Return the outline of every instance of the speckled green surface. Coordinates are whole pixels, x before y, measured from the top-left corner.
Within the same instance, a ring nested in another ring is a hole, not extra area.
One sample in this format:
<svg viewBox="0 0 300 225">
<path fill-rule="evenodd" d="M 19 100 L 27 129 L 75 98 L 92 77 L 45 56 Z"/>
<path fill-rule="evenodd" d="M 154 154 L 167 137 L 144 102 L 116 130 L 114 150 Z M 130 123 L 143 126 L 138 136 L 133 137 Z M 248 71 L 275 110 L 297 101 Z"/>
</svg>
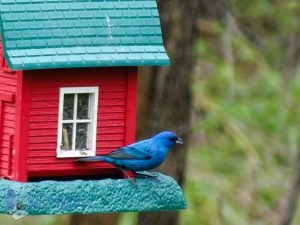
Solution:
<svg viewBox="0 0 300 225">
<path fill-rule="evenodd" d="M 174 210 L 187 208 L 182 191 L 175 181 L 170 177 L 157 173 L 159 182 L 149 179 L 136 179 L 137 185 L 137 190 L 127 179 L 119 179 L 91 180 L 85 181 L 81 180 L 67 181 L 46 181 L 22 183 L 5 180 L 0 180 L 0 213 L 20 215 L 41 215 L 64 214 L 75 214 L 100 213 L 117 212 L 140 211 Z"/>
</svg>

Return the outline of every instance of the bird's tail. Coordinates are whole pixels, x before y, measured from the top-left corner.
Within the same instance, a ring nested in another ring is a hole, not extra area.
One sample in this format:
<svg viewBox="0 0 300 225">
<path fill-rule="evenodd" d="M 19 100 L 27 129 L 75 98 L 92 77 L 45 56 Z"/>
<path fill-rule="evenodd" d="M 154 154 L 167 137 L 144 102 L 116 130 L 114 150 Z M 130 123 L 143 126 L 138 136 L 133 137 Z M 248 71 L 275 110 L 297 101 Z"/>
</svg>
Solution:
<svg viewBox="0 0 300 225">
<path fill-rule="evenodd" d="M 103 161 L 104 159 L 104 157 L 102 156 L 96 156 L 94 157 L 86 157 L 75 160 L 73 161 L 76 162 L 84 162 L 99 161 Z"/>
</svg>

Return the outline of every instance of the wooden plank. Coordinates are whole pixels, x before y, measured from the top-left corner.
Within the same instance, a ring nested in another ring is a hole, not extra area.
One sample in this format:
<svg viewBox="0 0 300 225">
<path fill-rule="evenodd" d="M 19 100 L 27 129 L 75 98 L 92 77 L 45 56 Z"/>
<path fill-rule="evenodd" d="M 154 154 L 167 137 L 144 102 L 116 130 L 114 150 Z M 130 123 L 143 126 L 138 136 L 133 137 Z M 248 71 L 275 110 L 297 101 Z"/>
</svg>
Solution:
<svg viewBox="0 0 300 225">
<path fill-rule="evenodd" d="M 32 102 L 49 101 L 57 101 L 59 98 L 59 94 L 57 89 L 55 89 L 55 93 L 43 93 L 35 94 L 31 94 L 31 100 Z"/>
<path fill-rule="evenodd" d="M 32 137 L 38 137 L 51 136 L 55 136 L 56 138 L 57 134 L 57 128 L 52 129 L 54 128 L 50 129 L 40 130 L 30 130 L 29 136 Z"/>
<path fill-rule="evenodd" d="M 120 140 L 124 140 L 124 133 L 114 134 L 99 134 L 98 132 L 97 136 L 97 140 L 102 141 L 106 140 L 111 141 L 118 140 L 122 141 Z"/>
<path fill-rule="evenodd" d="M 18 75 L 18 80 L 17 91 L 16 95 L 19 96 L 16 100 L 16 120 L 15 153 L 15 157 L 13 158 L 12 171 L 12 176 L 16 181 L 25 182 L 27 181 L 27 160 L 28 142 L 28 138 L 29 134 L 28 127 L 30 104 L 29 106 L 30 100 L 29 101 L 30 87 L 30 74 L 26 74 L 26 76 L 24 76 L 23 72 L 19 70 Z"/>
<path fill-rule="evenodd" d="M 98 116 L 100 120 L 116 120 L 116 119 L 120 120 L 124 120 L 125 118 L 125 113 L 120 113 L 116 112 L 118 113 L 111 112 L 113 113 L 102 113 L 100 114 L 99 112 Z"/>
<path fill-rule="evenodd" d="M 52 122 L 57 124 L 58 118 L 57 113 L 56 115 L 54 114 L 52 115 L 30 115 L 30 122 Z"/>
<path fill-rule="evenodd" d="M 123 120 L 110 120 L 112 121 L 104 120 L 98 120 L 97 128 L 98 127 L 116 127 L 125 126 L 125 121 Z"/>
<path fill-rule="evenodd" d="M 15 127 L 15 121 L 9 120 L 8 120 L 4 117 L 2 121 L 3 122 L 3 126 L 6 127 L 16 128 Z"/>
<path fill-rule="evenodd" d="M 7 93 L 7 92 L 0 91 L 0 101 L 4 101 L 13 103 L 15 100 L 15 94 L 11 93 Z M 1 85 L 2 87 L 2 84 Z"/>
<path fill-rule="evenodd" d="M 98 141 L 97 139 L 97 143 L 96 145 L 100 147 L 101 146 L 103 148 L 120 148 L 120 147 L 124 146 L 124 140 L 118 141 L 114 140 L 108 141 Z"/>
<path fill-rule="evenodd" d="M 15 135 L 10 135 L 9 145 L 9 149 L 8 162 L 9 162 L 8 167 L 8 177 L 11 177 L 12 175 L 12 170 L 13 168 L 12 169 L 13 162 L 12 164 L 13 158 L 13 148 L 14 142 L 13 144 L 14 136 Z"/>
<path fill-rule="evenodd" d="M 32 151 L 32 150 L 28 152 L 29 159 L 44 157 L 54 157 L 54 160 L 56 160 L 56 153 L 55 149 L 50 149 L 52 150 L 46 150 L 40 151 L 42 150 Z"/>
<path fill-rule="evenodd" d="M 39 115 L 56 115 L 56 117 L 58 113 L 58 109 L 56 108 L 51 108 L 46 110 L 44 109 L 31 109 L 30 114 L 30 116 Z"/>
<path fill-rule="evenodd" d="M 49 143 L 56 143 L 57 139 L 57 135 L 53 136 L 43 136 L 31 137 L 29 138 L 29 142 L 30 144 Z"/>
<path fill-rule="evenodd" d="M 9 153 L 9 149 L 8 148 L 4 148 L 1 155 L 1 159 L 3 157 L 8 157 Z"/>
<path fill-rule="evenodd" d="M 9 148 L 10 146 L 10 140 L 7 141 L 3 140 L 1 142 L 1 146 L 4 147 Z"/>
<path fill-rule="evenodd" d="M 9 141 L 10 139 L 10 135 L 12 134 L 2 133 L 2 140 Z"/>
<path fill-rule="evenodd" d="M 107 94 L 109 95 L 115 93 L 127 93 L 126 88 L 126 84 L 111 84 L 103 85 L 103 83 L 98 81 L 98 82 L 88 86 L 92 86 L 99 85 L 100 88 L 101 86 L 100 93 L 103 94 Z M 54 95 L 58 94 L 59 93 L 58 88 L 59 88 L 63 85 L 57 85 L 59 86 L 54 86 L 48 87 L 50 86 L 42 87 L 35 87 L 32 89 L 31 96 L 41 96 L 49 94 Z M 68 86 L 70 85 L 65 85 Z M 99 79 L 100 81 L 100 78 Z"/>
<path fill-rule="evenodd" d="M 4 74 L 2 70 L 1 72 L 1 76 L 2 80 L 7 80 L 8 83 L 13 84 L 16 86 L 17 83 L 15 73 L 14 75 L 5 73 Z"/>
<path fill-rule="evenodd" d="M 11 165 L 11 160 L 10 156 L 12 150 L 11 143 L 11 135 L 13 135 L 15 131 L 15 112 L 16 114 L 15 105 L 15 101 L 16 83 L 17 85 L 16 78 L 16 74 L 8 74 L 1 72 L 0 68 L 0 99 L 1 105 L 0 109 L 1 113 L 0 118 L 0 147 L 1 157 L 0 161 L 1 167 L 5 167 L 5 175 L 2 170 L 0 174 L 3 178 L 8 176 L 9 165 Z"/>
<path fill-rule="evenodd" d="M 7 124 L 4 124 L 2 130 L 3 128 L 3 132 L 5 132 L 11 134 L 15 132 L 15 127 L 9 127 L 5 125 Z"/>
<path fill-rule="evenodd" d="M 6 103 L 6 108 L 5 106 L 3 111 L 4 113 L 13 115 L 15 118 L 15 114 L 16 110 L 15 105 L 7 104 Z"/>
<path fill-rule="evenodd" d="M 88 164 L 95 164 L 93 163 L 81 163 L 73 162 L 77 159 L 76 158 L 62 159 L 57 159 L 56 156 L 52 155 L 54 156 L 48 156 L 30 157 L 28 160 L 28 165 L 34 165 L 32 166 L 43 165 L 55 165 L 55 168 L 59 168 L 57 167 L 64 168 L 64 169 L 69 167 L 69 168 L 81 166 L 82 168 L 82 165 L 88 166 Z M 97 163 L 98 165 L 100 164 L 98 163 Z"/>
<path fill-rule="evenodd" d="M 39 122 L 35 122 L 33 123 L 32 121 L 29 125 L 30 132 L 32 130 L 52 129 L 57 129 L 57 124 L 52 123 L 48 122 L 47 122 L 37 121 Z"/>
<path fill-rule="evenodd" d="M 3 168 L 2 166 L 0 167 L 1 173 L 1 177 L 4 177 L 2 175 L 6 174 L 5 175 L 8 173 L 7 165 L 6 164 Z"/>
<path fill-rule="evenodd" d="M 58 109 L 58 100 L 54 101 L 47 101 L 35 102 L 31 102 L 31 109 L 45 109 L 43 110 L 47 109 L 52 108 Z"/>
<path fill-rule="evenodd" d="M 98 110 L 99 108 L 98 115 L 102 113 L 116 113 L 114 112 L 119 113 L 124 112 L 126 111 L 126 107 L 124 106 L 105 106 L 99 105 Z"/>
<path fill-rule="evenodd" d="M 1 78 L 1 84 L 9 85 L 10 86 L 15 87 L 16 85 L 16 79 L 14 77 L 13 78 L 11 74 L 7 75 L 9 74 L 2 73 L 1 76 L 2 80 Z"/>
<path fill-rule="evenodd" d="M 127 99 L 126 118 L 126 122 L 125 128 L 126 126 L 125 135 L 125 145 L 127 145 L 135 142 L 136 122 L 136 107 L 137 87 L 137 67 L 131 67 L 128 72 L 127 95 Z"/>
<path fill-rule="evenodd" d="M 30 143 L 28 146 L 29 149 L 32 150 L 51 150 L 55 151 L 56 147 L 56 142 L 54 143 L 33 143 L 35 144 Z"/>
<path fill-rule="evenodd" d="M 1 89 L 0 90 L 3 91 L 8 92 L 12 92 L 12 93 L 16 91 L 16 86 L 13 85 L 1 84 Z"/>
<path fill-rule="evenodd" d="M 58 87 L 32 87 L 31 94 L 31 96 L 36 95 L 41 95 L 54 94 L 58 94 Z"/>
<path fill-rule="evenodd" d="M 3 115 L 5 120 L 8 121 L 15 123 L 15 114 L 13 113 L 8 113 L 4 111 L 6 110 L 3 110 Z M 4 105 L 4 109 L 7 107 L 5 103 Z"/>
<path fill-rule="evenodd" d="M 1 164 L 1 168 L 6 169 L 8 172 L 8 167 L 9 163 L 7 161 L 3 161 L 2 166 Z"/>
<path fill-rule="evenodd" d="M 97 133 L 98 135 L 103 134 L 107 134 L 122 133 L 124 134 L 125 128 L 126 127 L 121 126 L 123 127 L 98 127 L 97 129 Z"/>
<path fill-rule="evenodd" d="M 31 159 L 28 163 L 30 170 L 33 170 L 39 167 L 44 169 L 45 170 L 57 170 L 57 171 L 62 173 L 66 170 L 71 169 L 83 169 L 98 168 L 98 175 L 102 173 L 99 170 L 99 168 L 103 168 L 104 164 L 110 167 L 114 167 L 113 166 L 107 163 L 103 162 L 98 162 L 82 163 L 78 163 L 74 162 L 74 159 L 64 160 L 65 159 L 51 160 L 50 162 L 49 158 L 45 157 L 46 158 L 35 159 Z"/>
<path fill-rule="evenodd" d="M 102 106 L 125 106 L 126 104 L 126 99 L 103 99 L 101 100 L 100 98 L 99 104 Z"/>
<path fill-rule="evenodd" d="M 2 156 L 8 157 L 8 156 L 10 153 L 11 148 L 10 150 L 9 147 L 4 147 L 2 151 Z"/>
<path fill-rule="evenodd" d="M 126 85 L 122 84 L 117 84 L 113 85 L 100 85 L 101 89 L 99 90 L 102 92 L 118 92 L 122 91 L 126 92 Z"/>
<path fill-rule="evenodd" d="M 100 89 L 100 93 L 99 98 L 102 99 L 126 99 L 126 93 L 127 93 L 126 91 L 122 91 L 108 92 L 102 91 L 102 93 Z"/>
</svg>

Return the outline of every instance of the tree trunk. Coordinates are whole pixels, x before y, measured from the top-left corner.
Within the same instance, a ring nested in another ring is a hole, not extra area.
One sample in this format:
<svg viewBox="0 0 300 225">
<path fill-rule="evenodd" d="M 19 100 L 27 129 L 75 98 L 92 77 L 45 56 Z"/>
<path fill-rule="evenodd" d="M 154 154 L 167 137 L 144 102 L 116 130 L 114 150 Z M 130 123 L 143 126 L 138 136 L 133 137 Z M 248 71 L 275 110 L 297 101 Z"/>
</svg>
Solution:
<svg viewBox="0 0 300 225">
<path fill-rule="evenodd" d="M 90 215 L 72 215 L 70 222 L 70 225 L 114 225 L 118 224 L 120 214 L 92 214 Z"/>
<path fill-rule="evenodd" d="M 292 184 L 291 185 L 290 191 L 288 193 L 287 199 L 287 203 L 281 218 L 279 225 L 291 225 L 294 218 L 295 212 L 297 208 L 297 202 L 299 197 L 300 185 L 300 153 L 299 153 L 295 168 L 295 173 Z"/>
<path fill-rule="evenodd" d="M 187 147 L 189 136 L 192 98 L 190 88 L 195 60 L 194 53 L 194 43 L 199 37 L 198 23 L 200 18 L 211 18 L 220 19 L 224 17 L 227 7 L 227 0 L 157 0 L 160 13 L 165 45 L 171 60 L 171 67 L 147 67 L 140 68 L 139 77 L 138 114 L 138 122 L 137 133 L 138 139 L 146 138 L 162 130 L 170 130 L 175 132 L 184 140 L 185 144 L 171 150 L 167 161 L 158 169 L 162 172 L 175 178 L 181 186 L 183 185 L 186 165 Z M 165 212 L 140 213 L 138 217 L 138 224 L 141 225 L 153 224 L 158 225 L 174 225 L 178 224 L 178 211 Z M 72 216 L 70 225 L 113 225 L 117 224 L 119 214 L 115 215 L 78 215 Z M 107 216 L 110 218 L 107 223 Z"/>
<path fill-rule="evenodd" d="M 171 60 L 171 66 L 158 68 L 141 68 L 139 79 L 138 120 L 138 138 L 145 138 L 163 130 L 171 130 L 178 134 L 184 141 L 185 145 L 176 147 L 169 152 L 168 159 L 158 170 L 171 176 L 177 180 L 180 185 L 183 185 L 186 165 L 186 160 L 190 126 L 191 110 L 192 100 L 190 88 L 192 79 L 192 74 L 195 62 L 194 51 L 195 40 L 199 38 L 198 25 L 199 19 L 207 17 L 210 18 L 219 19 L 224 17 L 228 8 L 227 0 L 219 0 L 215 1 L 207 0 L 158 0 L 158 3 L 163 31 L 164 42 Z M 164 212 L 140 213 L 138 219 L 138 225 L 154 224 L 157 225 L 174 225 L 178 224 L 178 211 Z"/>
</svg>

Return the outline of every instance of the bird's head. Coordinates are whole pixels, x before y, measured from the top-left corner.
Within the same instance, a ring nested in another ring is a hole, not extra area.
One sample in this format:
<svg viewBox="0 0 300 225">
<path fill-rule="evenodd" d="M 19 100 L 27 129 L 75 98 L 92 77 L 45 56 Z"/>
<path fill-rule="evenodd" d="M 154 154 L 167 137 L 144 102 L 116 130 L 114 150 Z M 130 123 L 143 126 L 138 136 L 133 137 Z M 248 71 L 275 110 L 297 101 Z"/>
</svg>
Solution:
<svg viewBox="0 0 300 225">
<path fill-rule="evenodd" d="M 162 144 L 168 148 L 170 148 L 174 146 L 176 144 L 183 144 L 183 142 L 175 133 L 168 131 L 164 131 L 158 134 L 153 137 L 154 139 Z"/>
</svg>

